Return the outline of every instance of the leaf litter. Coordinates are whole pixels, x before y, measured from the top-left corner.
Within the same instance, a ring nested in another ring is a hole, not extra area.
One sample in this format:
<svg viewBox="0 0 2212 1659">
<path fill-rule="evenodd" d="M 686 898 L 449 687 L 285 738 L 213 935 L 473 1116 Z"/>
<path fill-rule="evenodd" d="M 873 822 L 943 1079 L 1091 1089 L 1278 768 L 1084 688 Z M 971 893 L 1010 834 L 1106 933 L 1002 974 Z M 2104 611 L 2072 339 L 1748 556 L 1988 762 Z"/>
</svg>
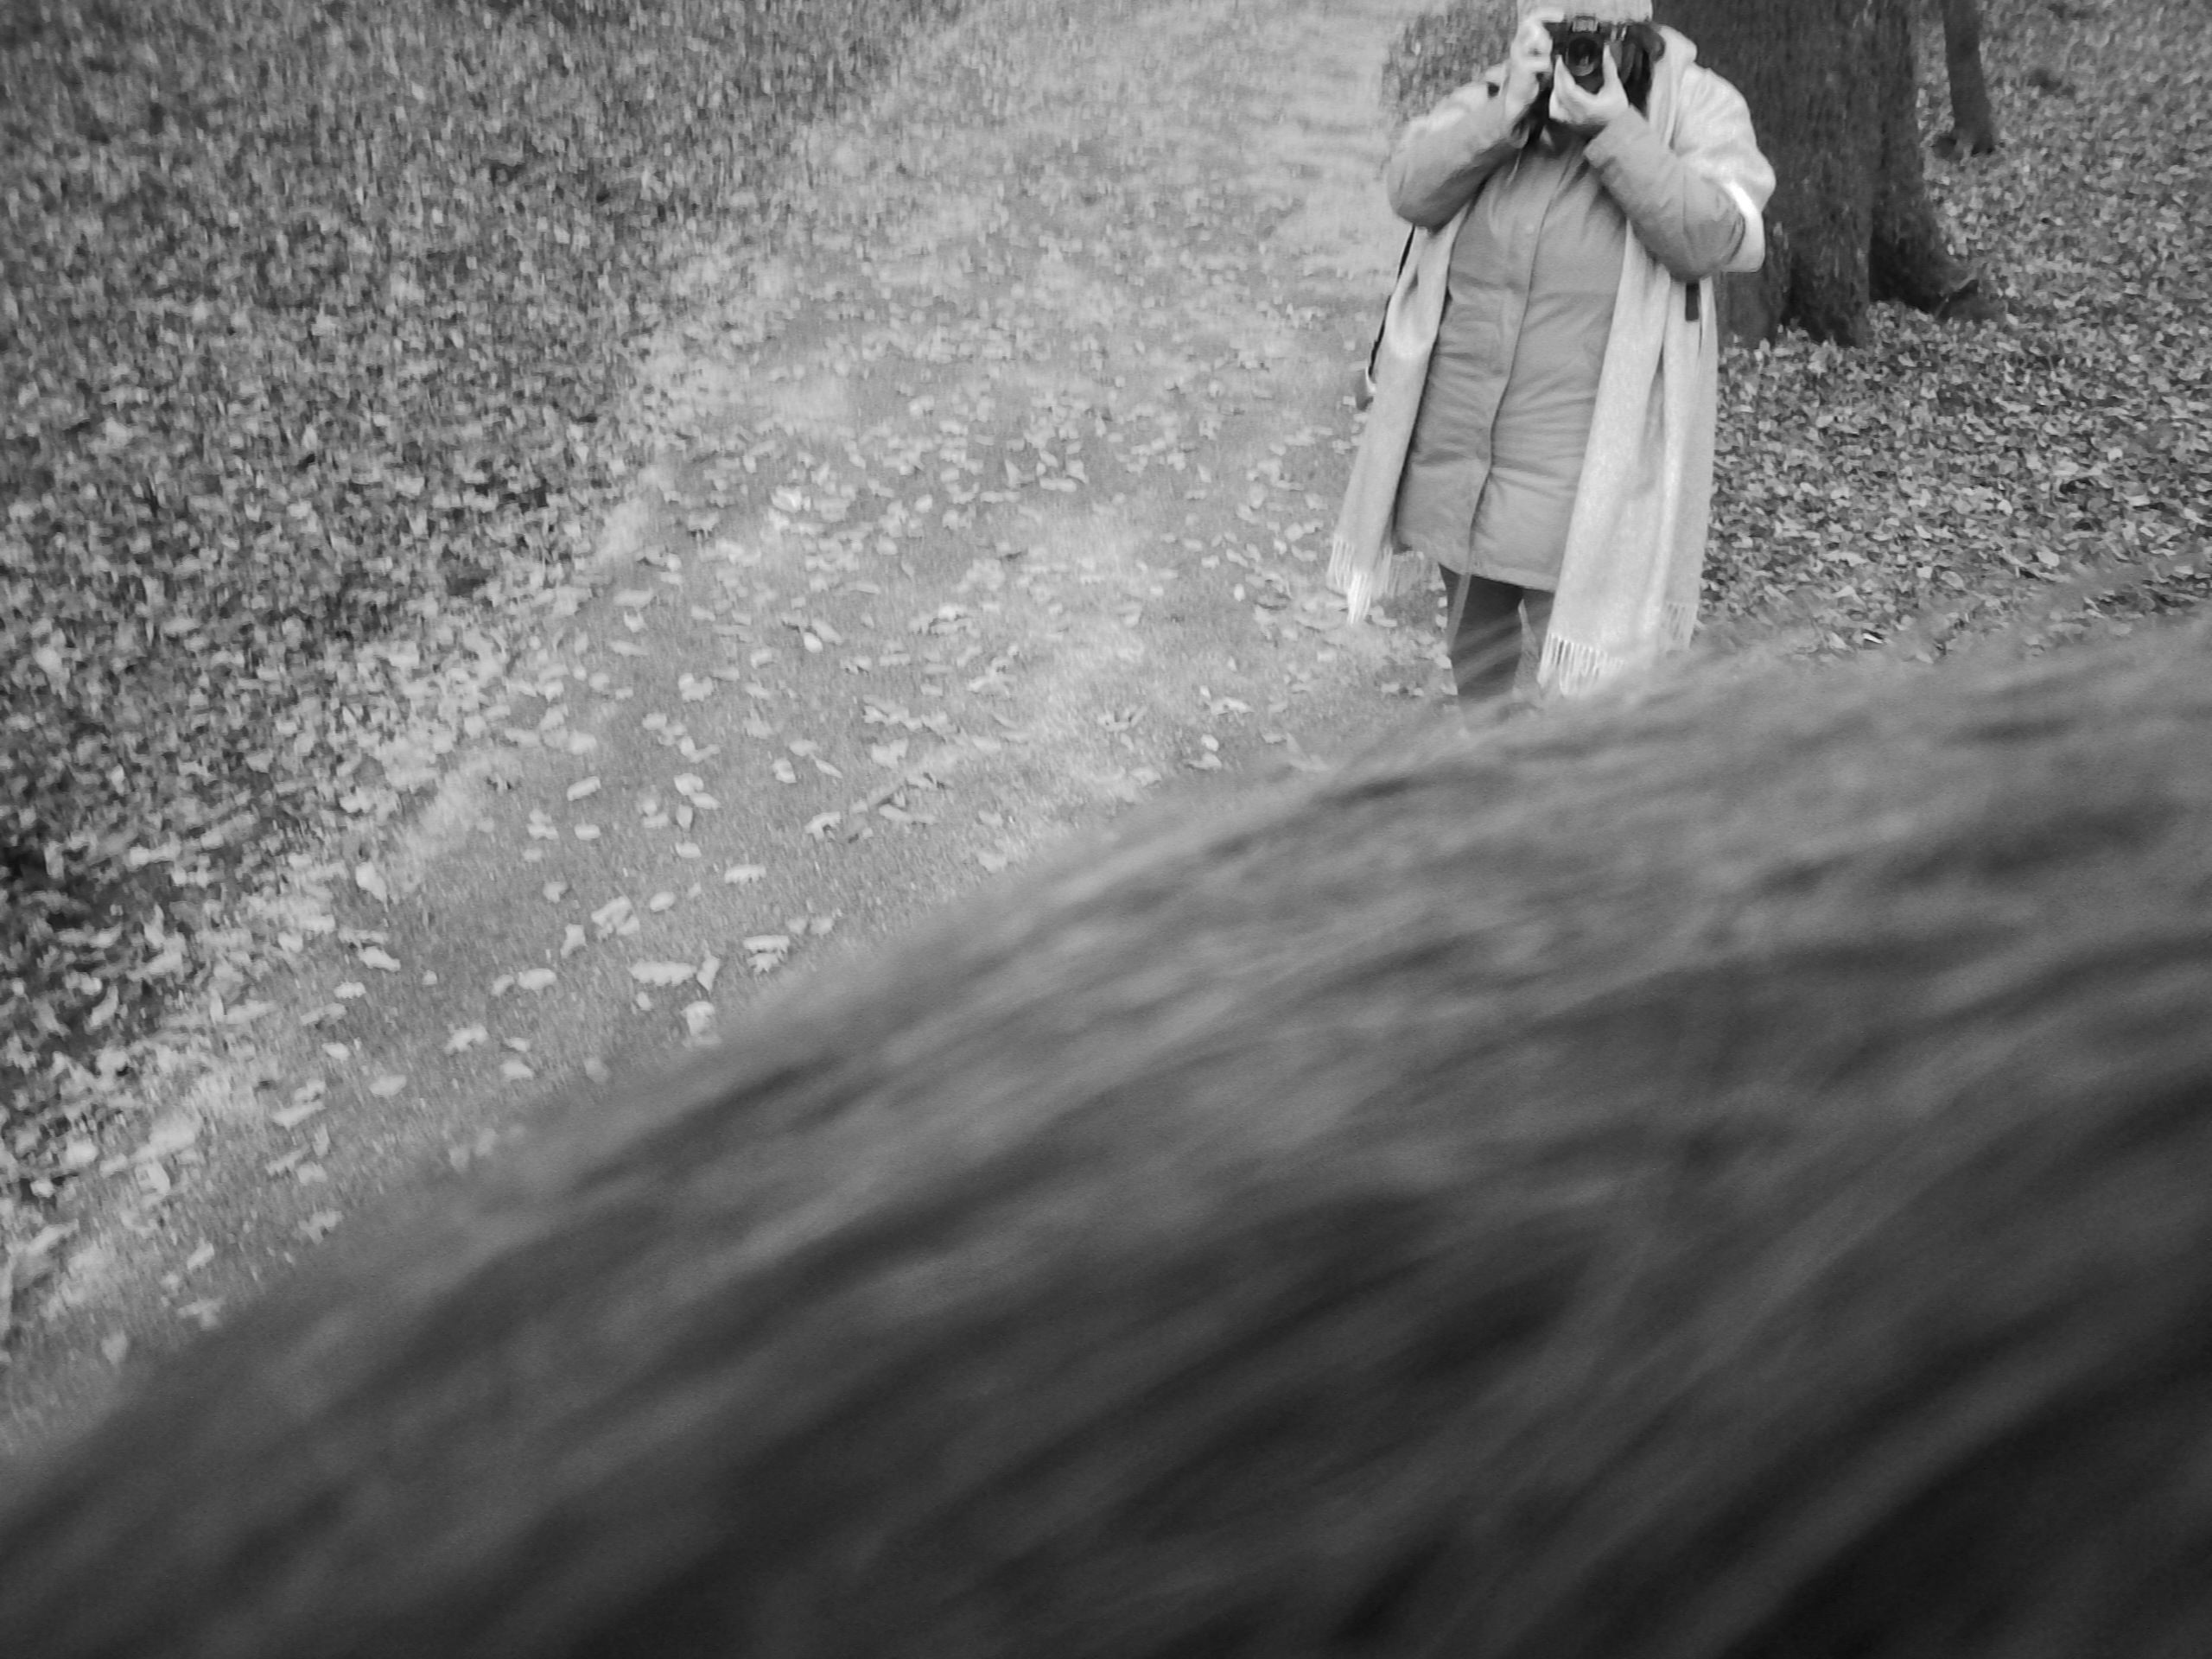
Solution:
<svg viewBox="0 0 2212 1659">
<path fill-rule="evenodd" d="M 960 0 L 532 0 L 487 9 L 414 0 L 353 9 L 290 0 L 16 6 L 0 31 L 0 1179 L 41 1180 L 87 1059 L 151 1031 L 169 976 L 216 971 L 231 954 L 203 937 L 226 905 L 289 871 L 300 842 L 385 825 L 463 743 L 499 726 L 515 617 L 561 611 L 585 524 L 618 499 L 648 440 L 620 408 L 637 342 L 670 315 L 669 272 L 706 226 L 761 209 L 795 131 L 868 86 L 914 34 L 956 14 Z"/>
</svg>

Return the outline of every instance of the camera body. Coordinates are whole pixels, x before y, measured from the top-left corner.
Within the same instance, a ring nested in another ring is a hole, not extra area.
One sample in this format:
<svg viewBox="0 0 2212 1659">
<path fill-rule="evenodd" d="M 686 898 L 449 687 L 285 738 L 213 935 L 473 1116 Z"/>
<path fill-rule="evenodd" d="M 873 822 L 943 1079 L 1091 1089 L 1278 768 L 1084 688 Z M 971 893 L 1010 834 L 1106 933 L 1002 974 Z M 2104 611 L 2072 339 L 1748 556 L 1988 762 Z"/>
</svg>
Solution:
<svg viewBox="0 0 2212 1659">
<path fill-rule="evenodd" d="M 1646 110 L 1655 63 L 1665 54 L 1665 41 L 1659 29 L 1649 22 L 1607 22 L 1587 15 L 1548 22 L 1546 26 L 1553 40 L 1554 64 L 1586 92 L 1596 93 L 1604 85 L 1603 54 L 1609 47 L 1613 52 L 1621 82 L 1631 105 L 1640 111 Z M 1540 83 L 1535 105 L 1538 118 L 1531 124 L 1530 139 L 1540 134 L 1547 122 L 1552 81 L 1548 77 Z"/>
</svg>

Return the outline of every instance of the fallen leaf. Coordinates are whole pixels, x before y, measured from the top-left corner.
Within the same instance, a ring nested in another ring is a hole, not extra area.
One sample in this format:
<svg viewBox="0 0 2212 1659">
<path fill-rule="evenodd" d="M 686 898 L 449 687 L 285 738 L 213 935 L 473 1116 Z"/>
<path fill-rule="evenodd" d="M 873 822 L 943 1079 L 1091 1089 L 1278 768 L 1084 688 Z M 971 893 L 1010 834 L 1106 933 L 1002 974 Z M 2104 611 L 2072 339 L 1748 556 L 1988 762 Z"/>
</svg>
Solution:
<svg viewBox="0 0 2212 1659">
<path fill-rule="evenodd" d="M 163 1117 L 154 1125 L 146 1141 L 131 1153 L 131 1161 L 137 1162 L 168 1157 L 194 1143 L 200 1133 L 200 1121 L 188 1113 L 179 1113 Z"/>
</svg>

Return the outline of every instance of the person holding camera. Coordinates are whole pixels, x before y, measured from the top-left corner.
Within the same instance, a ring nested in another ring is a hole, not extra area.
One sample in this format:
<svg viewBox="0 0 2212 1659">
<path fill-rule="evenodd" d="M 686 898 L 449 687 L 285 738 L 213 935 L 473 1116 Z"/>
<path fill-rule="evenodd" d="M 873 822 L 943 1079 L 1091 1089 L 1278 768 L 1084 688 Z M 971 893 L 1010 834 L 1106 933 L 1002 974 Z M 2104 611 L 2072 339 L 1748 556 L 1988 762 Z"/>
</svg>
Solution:
<svg viewBox="0 0 2212 1659">
<path fill-rule="evenodd" d="M 1332 573 L 1357 616 L 1386 586 L 1391 553 L 1410 551 L 1441 566 L 1449 601 L 1448 652 L 1462 699 L 1575 694 L 1688 644 L 1694 623 L 1710 497 L 1719 335 L 1710 283 L 1721 271 L 1757 270 L 1764 259 L 1763 210 L 1775 183 L 1739 92 L 1698 63 L 1691 41 L 1650 22 L 1650 0 L 1586 0 L 1573 10 L 1525 2 L 1507 60 L 1409 125 L 1389 161 L 1384 178 L 1393 211 L 1416 226 L 1370 366 L 1373 399 L 1332 551 Z"/>
</svg>

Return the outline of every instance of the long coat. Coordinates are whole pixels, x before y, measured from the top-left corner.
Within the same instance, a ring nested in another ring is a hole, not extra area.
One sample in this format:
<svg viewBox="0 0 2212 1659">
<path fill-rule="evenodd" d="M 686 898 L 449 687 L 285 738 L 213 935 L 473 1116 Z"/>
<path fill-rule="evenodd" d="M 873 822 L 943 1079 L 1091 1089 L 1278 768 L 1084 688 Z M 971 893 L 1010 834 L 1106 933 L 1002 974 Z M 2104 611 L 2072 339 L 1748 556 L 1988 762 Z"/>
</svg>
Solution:
<svg viewBox="0 0 2212 1659">
<path fill-rule="evenodd" d="M 1630 233 L 1679 281 L 1694 283 L 1726 268 L 1751 233 L 1739 206 L 1722 185 L 1676 156 L 1642 115 L 1628 113 L 1588 142 L 1553 130 L 1562 142 L 1529 145 L 1486 79 L 1480 100 L 1447 101 L 1446 110 L 1468 118 L 1414 124 L 1393 154 L 1384 176 L 1394 211 L 1417 226 L 1439 227 L 1473 201 L 1454 241 L 1444 310 L 1396 506 L 1398 540 L 1448 568 L 1546 591 L 1556 587 Z"/>
</svg>

